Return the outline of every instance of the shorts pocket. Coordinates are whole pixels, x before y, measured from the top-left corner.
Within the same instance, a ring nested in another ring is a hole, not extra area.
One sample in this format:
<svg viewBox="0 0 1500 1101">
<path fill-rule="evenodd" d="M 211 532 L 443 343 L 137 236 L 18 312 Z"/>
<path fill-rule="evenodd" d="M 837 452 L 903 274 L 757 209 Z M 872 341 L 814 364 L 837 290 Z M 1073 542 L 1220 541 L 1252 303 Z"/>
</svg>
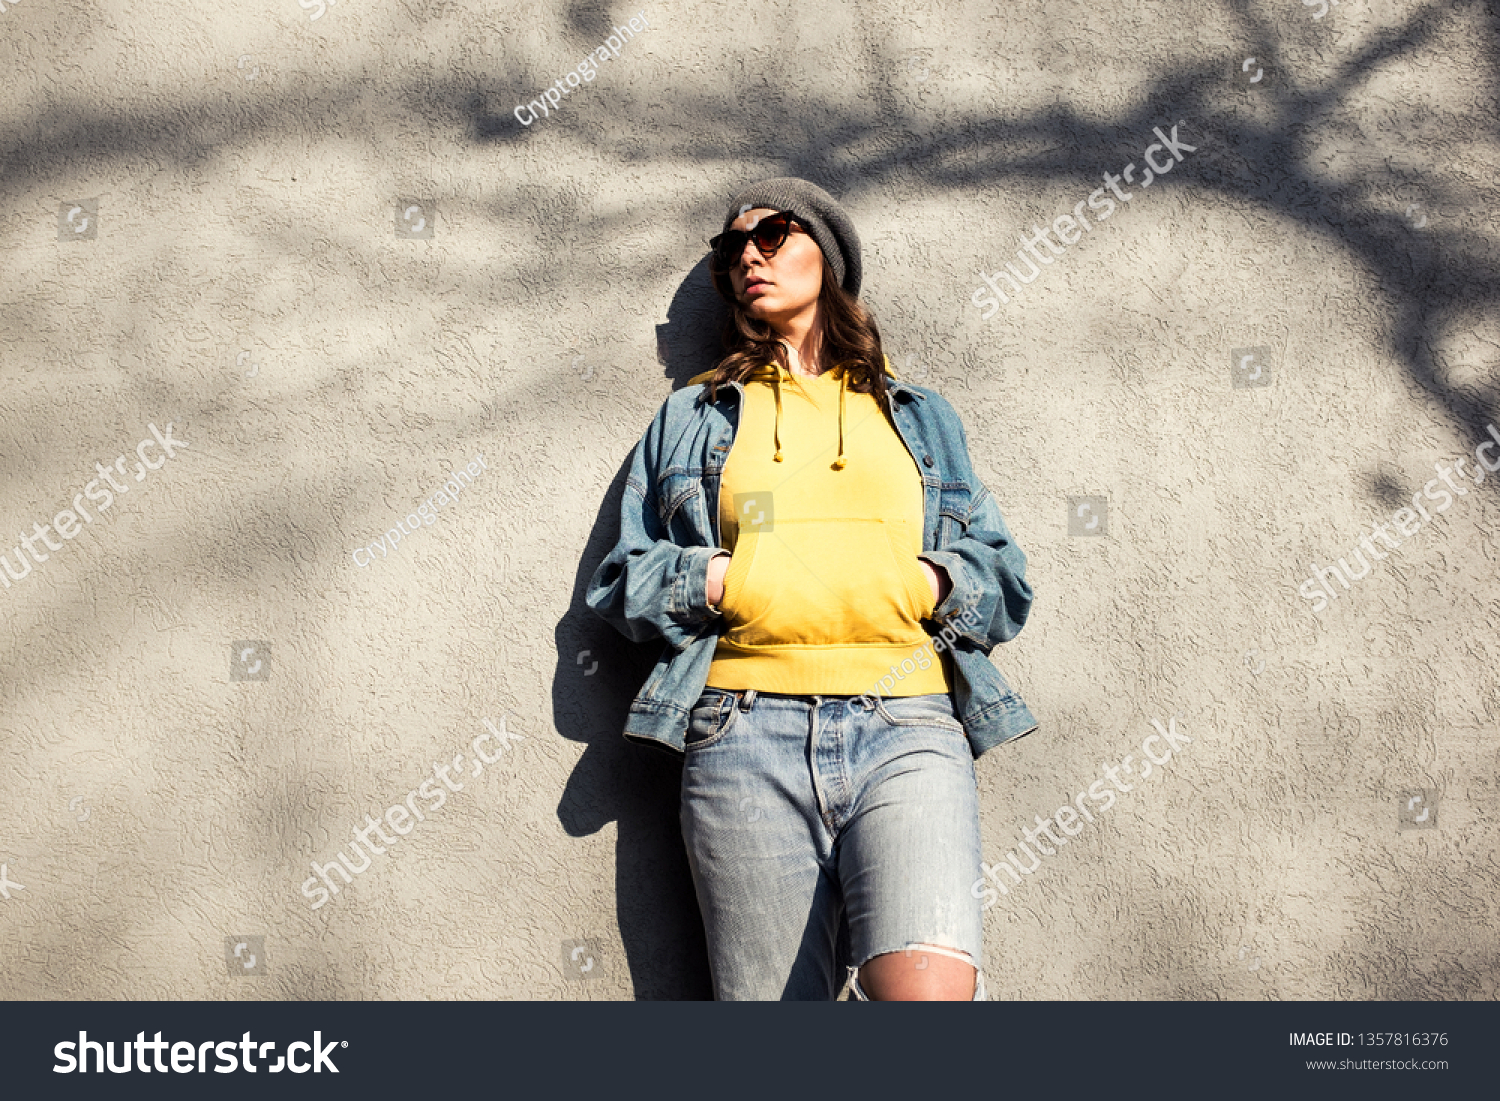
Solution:
<svg viewBox="0 0 1500 1101">
<path fill-rule="evenodd" d="M 951 697 L 947 694 L 929 694 L 909 697 L 892 697 L 877 699 L 876 712 L 886 722 L 894 727 L 939 727 L 965 733 L 965 728 L 955 714 Z"/>
<path fill-rule="evenodd" d="M 772 530 L 741 531 L 725 582 L 723 609 L 728 641 L 744 647 L 901 644 L 923 636 L 921 620 L 934 609 L 931 590 L 913 549 L 921 545 L 905 522 L 876 519 L 815 518 L 791 520 L 777 519 Z"/>
<path fill-rule="evenodd" d="M 726 737 L 739 712 L 737 695 L 725 690 L 708 688 L 691 710 L 685 737 L 685 748 L 689 750 L 714 744 Z"/>
</svg>

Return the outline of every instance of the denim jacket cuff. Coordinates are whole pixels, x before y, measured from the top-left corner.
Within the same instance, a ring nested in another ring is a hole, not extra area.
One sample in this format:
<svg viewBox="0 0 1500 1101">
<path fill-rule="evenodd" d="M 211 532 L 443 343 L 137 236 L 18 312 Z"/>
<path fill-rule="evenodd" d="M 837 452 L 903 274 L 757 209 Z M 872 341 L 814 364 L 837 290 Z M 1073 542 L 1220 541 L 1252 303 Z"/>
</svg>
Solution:
<svg viewBox="0 0 1500 1101">
<path fill-rule="evenodd" d="M 979 605 L 980 591 L 967 575 L 962 557 L 952 552 L 924 551 L 920 556 L 946 572 L 952 584 L 947 596 L 934 610 L 930 619 L 941 627 L 950 626 L 961 635 L 983 648 L 986 639 L 972 631 L 970 621 Z"/>
<path fill-rule="evenodd" d="M 684 548 L 684 567 L 680 572 L 673 590 L 674 615 L 681 620 L 705 620 L 721 614 L 707 602 L 707 581 L 708 563 L 719 554 L 727 553 L 724 548 L 714 547 Z"/>
</svg>

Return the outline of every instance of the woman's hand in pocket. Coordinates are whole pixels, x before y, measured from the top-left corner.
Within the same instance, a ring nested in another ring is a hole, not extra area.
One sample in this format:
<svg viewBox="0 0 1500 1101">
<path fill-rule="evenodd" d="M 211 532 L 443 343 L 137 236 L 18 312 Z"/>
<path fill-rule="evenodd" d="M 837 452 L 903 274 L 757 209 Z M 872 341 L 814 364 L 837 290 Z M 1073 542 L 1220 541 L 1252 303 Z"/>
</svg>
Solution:
<svg viewBox="0 0 1500 1101">
<path fill-rule="evenodd" d="M 728 571 L 732 558 L 731 554 L 725 553 L 716 556 L 710 560 L 707 569 L 707 577 L 706 592 L 708 605 L 718 606 L 723 599 L 724 591 L 724 578 Z"/>
<path fill-rule="evenodd" d="M 918 561 L 927 579 L 934 598 L 934 608 L 940 605 L 951 590 L 952 585 L 945 569 L 936 566 L 919 557 Z"/>
</svg>

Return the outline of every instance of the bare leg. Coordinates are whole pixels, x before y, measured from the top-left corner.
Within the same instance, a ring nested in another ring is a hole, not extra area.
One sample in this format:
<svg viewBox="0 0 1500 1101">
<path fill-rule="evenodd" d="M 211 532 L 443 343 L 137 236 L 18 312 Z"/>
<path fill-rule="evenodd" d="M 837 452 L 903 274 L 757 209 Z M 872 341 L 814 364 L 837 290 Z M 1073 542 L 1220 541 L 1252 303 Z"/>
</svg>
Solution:
<svg viewBox="0 0 1500 1101">
<path fill-rule="evenodd" d="M 903 952 L 892 952 L 875 956 L 858 969 L 859 986 L 870 1000 L 973 1000 L 976 988 L 977 969 L 966 958 L 960 959 L 948 954 L 953 949 L 940 949 L 934 952 L 923 951 L 930 946 L 916 945 Z"/>
</svg>

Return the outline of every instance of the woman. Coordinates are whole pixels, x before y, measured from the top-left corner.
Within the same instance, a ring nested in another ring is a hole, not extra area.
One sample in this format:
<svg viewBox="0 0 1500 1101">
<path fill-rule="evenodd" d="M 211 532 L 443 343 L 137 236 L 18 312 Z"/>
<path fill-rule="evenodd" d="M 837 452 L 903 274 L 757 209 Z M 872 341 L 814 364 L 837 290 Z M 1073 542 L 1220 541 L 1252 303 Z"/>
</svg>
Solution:
<svg viewBox="0 0 1500 1101">
<path fill-rule="evenodd" d="M 1024 562 L 992 498 L 973 474 L 959 417 L 937 393 L 894 380 L 873 317 L 858 303 L 861 246 L 849 216 L 826 191 L 796 178 L 754 184 L 732 200 L 709 264 L 713 284 L 731 307 L 724 360 L 667 400 L 637 446 L 622 504 L 620 541 L 594 573 L 587 602 L 629 638 L 666 640 L 656 668 L 632 705 L 624 736 L 684 753 L 681 822 L 706 930 L 715 995 L 721 999 L 830 999 L 838 993 L 842 958 L 855 999 L 984 1000 L 976 756 L 1038 725 L 986 656 L 1022 628 L 1032 601 Z"/>
</svg>

